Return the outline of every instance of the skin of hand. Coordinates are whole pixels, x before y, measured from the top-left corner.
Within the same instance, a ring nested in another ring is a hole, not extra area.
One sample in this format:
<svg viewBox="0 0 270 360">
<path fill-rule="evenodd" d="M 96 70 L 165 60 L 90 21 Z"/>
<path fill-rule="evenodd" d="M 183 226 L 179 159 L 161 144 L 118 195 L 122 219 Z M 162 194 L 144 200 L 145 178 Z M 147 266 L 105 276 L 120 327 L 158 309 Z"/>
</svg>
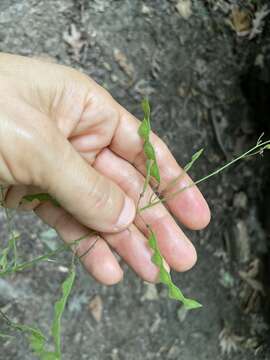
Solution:
<svg viewBox="0 0 270 360">
<path fill-rule="evenodd" d="M 59 65 L 25 57 L 0 53 L 0 183 L 3 189 L 4 203 L 6 207 L 34 211 L 44 221 L 55 229 L 65 242 L 69 243 L 89 233 L 90 229 L 97 230 L 99 236 L 93 234 L 86 237 L 79 243 L 77 251 L 84 265 L 91 275 L 102 283 L 109 285 L 119 282 L 122 278 L 123 272 L 114 254 L 115 251 L 140 276 L 146 281 L 153 282 L 157 280 L 158 271 L 151 261 L 151 251 L 147 244 L 147 230 L 145 223 L 151 225 L 156 234 L 161 251 L 169 267 L 179 271 L 185 271 L 192 267 L 196 261 L 196 252 L 192 244 L 175 221 L 171 214 L 185 226 L 194 230 L 203 228 L 210 222 L 210 212 L 207 204 L 197 187 L 192 187 L 169 200 L 166 205 L 160 204 L 142 212 L 143 221 L 136 213 L 136 205 L 143 187 L 145 172 L 145 157 L 143 151 L 143 143 L 138 134 L 139 121 L 113 99 L 109 93 L 87 76 L 73 69 Z M 186 174 L 170 189 L 166 190 L 167 184 L 179 175 L 182 170 L 162 140 L 151 132 L 151 141 L 154 145 L 161 175 L 160 193 L 168 195 L 191 183 L 191 179 Z M 58 200 L 62 207 L 58 207 L 49 202 L 20 203 L 24 195 L 46 192 Z M 141 206 L 146 205 L 152 193 L 150 186 L 141 202 Z M 86 251 L 94 244 L 90 252 Z"/>
</svg>

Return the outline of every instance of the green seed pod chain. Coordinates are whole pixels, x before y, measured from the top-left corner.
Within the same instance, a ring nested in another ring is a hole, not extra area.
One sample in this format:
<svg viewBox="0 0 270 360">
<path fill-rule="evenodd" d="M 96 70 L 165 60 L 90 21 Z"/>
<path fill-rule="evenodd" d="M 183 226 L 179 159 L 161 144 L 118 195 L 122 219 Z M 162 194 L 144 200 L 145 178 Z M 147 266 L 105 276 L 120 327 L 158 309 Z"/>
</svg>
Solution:
<svg viewBox="0 0 270 360">
<path fill-rule="evenodd" d="M 169 297 L 176 300 L 181 301 L 186 309 L 193 309 L 201 307 L 201 304 L 194 300 L 186 298 L 181 291 L 173 282 L 170 274 L 164 265 L 165 261 L 159 249 L 157 240 L 156 236 L 151 227 L 147 224 L 148 229 L 149 233 L 148 242 L 149 247 L 153 250 L 152 261 L 159 269 L 159 278 L 160 282 L 167 286 L 169 291 Z M 151 126 L 150 121 L 150 106 L 148 101 L 145 98 L 142 103 L 142 108 L 144 112 L 144 118 L 138 130 L 138 133 L 144 142 L 143 146 L 146 159 L 146 177 L 142 193 L 140 198 L 142 198 L 151 179 L 156 181 L 160 185 L 160 174 L 159 169 L 156 158 L 155 150 L 153 146 L 150 141 Z M 192 165 L 202 153 L 202 150 L 193 157 L 191 167 Z"/>
</svg>

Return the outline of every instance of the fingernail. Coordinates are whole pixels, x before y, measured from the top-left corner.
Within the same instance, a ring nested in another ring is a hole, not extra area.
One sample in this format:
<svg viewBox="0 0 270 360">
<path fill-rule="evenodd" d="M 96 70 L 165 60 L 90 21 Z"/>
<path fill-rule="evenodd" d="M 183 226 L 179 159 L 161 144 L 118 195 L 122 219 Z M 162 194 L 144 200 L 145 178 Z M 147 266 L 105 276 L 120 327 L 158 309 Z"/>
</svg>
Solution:
<svg viewBox="0 0 270 360">
<path fill-rule="evenodd" d="M 135 216 L 135 210 L 136 212 L 134 201 L 128 197 L 126 195 L 124 206 L 116 224 L 115 229 L 116 230 L 121 230 L 129 225 L 133 220 Z"/>
</svg>

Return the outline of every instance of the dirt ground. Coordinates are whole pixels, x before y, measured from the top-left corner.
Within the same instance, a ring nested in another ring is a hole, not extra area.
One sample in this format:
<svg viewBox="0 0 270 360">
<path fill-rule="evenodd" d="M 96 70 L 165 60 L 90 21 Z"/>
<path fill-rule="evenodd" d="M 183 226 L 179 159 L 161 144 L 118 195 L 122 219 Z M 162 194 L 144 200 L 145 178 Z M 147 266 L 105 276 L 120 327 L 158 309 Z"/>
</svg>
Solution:
<svg viewBox="0 0 270 360">
<path fill-rule="evenodd" d="M 228 23 L 238 1 L 193 1 L 190 13 L 188 2 L 159 0 L 0 0 L 0 50 L 29 56 L 48 57 L 60 63 L 73 66 L 85 72 L 109 90 L 116 99 L 138 117 L 142 116 L 140 102 L 143 96 L 149 96 L 153 109 L 153 128 L 167 143 L 180 163 L 185 164 L 194 152 L 203 147 L 206 151 L 192 172 L 194 179 L 206 174 L 254 144 L 263 131 L 269 134 L 269 102 L 266 94 L 270 86 L 270 33 L 266 18 L 262 33 L 249 40 L 249 34 L 239 34 L 243 30 L 253 25 L 244 16 L 240 23 L 233 19 L 233 26 Z M 200 186 L 212 209 L 212 222 L 204 231 L 189 233 L 198 251 L 198 262 L 194 269 L 184 274 L 174 274 L 174 279 L 186 294 L 197 299 L 204 305 L 202 309 L 187 313 L 175 302 L 167 299 L 166 291 L 159 285 L 151 287 L 140 280 L 123 264 L 126 271 L 124 281 L 115 287 L 105 287 L 97 284 L 81 268 L 63 320 L 64 360 L 148 360 L 153 359 L 208 360 L 229 359 L 233 360 L 270 359 L 269 331 L 269 278 L 270 263 L 267 251 L 269 246 L 270 220 L 267 205 L 270 199 L 267 172 L 269 156 L 250 158 Z M 46 262 L 15 276 L 0 280 L 0 307 L 12 320 L 38 326 L 48 333 L 53 315 L 53 305 L 59 295 L 59 287 L 64 278 L 69 259 L 62 255 L 57 262 Z M 21 259 L 29 259 L 57 246 L 58 238 L 32 215 L 23 214 L 15 216 L 15 229 L 21 233 L 20 253 Z M 29 350 L 24 337 L 17 334 L 15 339 L 0 339 L 0 360 L 35 359 Z M 259 1 L 245 2 L 243 9 L 254 15 L 257 9 L 250 4 L 256 3 L 259 9 L 263 4 Z M 6 227 L 4 213 L 0 212 L 1 239 L 6 239 Z M 6 326 L 0 322 L 0 331 Z"/>
</svg>

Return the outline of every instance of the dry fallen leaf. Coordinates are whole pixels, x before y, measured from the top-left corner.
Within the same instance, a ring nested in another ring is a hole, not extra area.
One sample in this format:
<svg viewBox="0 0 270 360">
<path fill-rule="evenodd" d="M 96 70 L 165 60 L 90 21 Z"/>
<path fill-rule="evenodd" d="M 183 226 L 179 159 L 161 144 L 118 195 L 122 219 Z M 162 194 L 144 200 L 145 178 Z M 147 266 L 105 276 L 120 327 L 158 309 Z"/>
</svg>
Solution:
<svg viewBox="0 0 270 360">
<path fill-rule="evenodd" d="M 270 10 L 268 7 L 268 5 L 264 5 L 264 6 L 257 10 L 254 16 L 254 18 L 252 22 L 252 28 L 249 35 L 249 39 L 251 40 L 257 36 L 257 35 L 261 34 L 265 23 L 265 18 L 270 14 Z"/>
<path fill-rule="evenodd" d="M 92 315 L 97 322 L 100 322 L 102 317 L 103 307 L 103 302 L 100 296 L 99 295 L 95 295 L 91 301 L 90 301 L 89 305 L 89 309 Z"/>
<path fill-rule="evenodd" d="M 75 24 L 71 24 L 69 30 L 64 32 L 63 34 L 63 38 L 66 43 L 71 47 L 74 55 L 75 60 L 79 61 L 80 57 L 80 54 L 81 50 L 86 43 L 85 41 L 81 39 L 82 36 L 80 31 L 78 31 Z"/>
<path fill-rule="evenodd" d="M 232 28 L 236 32 L 238 36 L 248 36 L 249 40 L 253 39 L 258 35 L 262 33 L 265 22 L 265 18 L 270 14 L 270 10 L 267 4 L 255 10 L 257 11 L 254 14 L 254 9 L 252 10 L 245 9 L 241 9 L 237 6 L 233 6 L 231 12 L 229 19 L 227 21 Z"/>
<path fill-rule="evenodd" d="M 264 287 L 262 282 L 257 279 L 260 273 L 260 259 L 254 259 L 249 265 L 247 271 L 239 271 L 239 275 L 243 281 L 242 288 L 240 295 L 243 300 L 244 313 L 249 313 L 255 311 L 258 306 L 258 302 L 260 299 L 260 295 L 265 295 Z"/>
<path fill-rule="evenodd" d="M 132 79 L 133 79 L 134 75 L 134 69 L 133 65 L 129 62 L 126 56 L 123 52 L 118 49 L 114 49 L 114 53 L 113 51 L 115 61 L 116 61 L 122 70 Z"/>
<path fill-rule="evenodd" d="M 249 11 L 245 9 L 241 9 L 237 6 L 234 6 L 232 10 L 230 17 L 230 23 L 232 27 L 236 32 L 238 36 L 245 36 L 249 34 L 252 27 L 252 17 L 250 11 Z"/>
<path fill-rule="evenodd" d="M 250 262 L 249 266 L 247 271 L 239 271 L 239 274 L 242 279 L 243 280 L 255 291 L 260 293 L 264 295 L 264 288 L 262 282 L 256 279 L 259 275 L 260 271 L 260 260 L 256 258 L 254 260 Z"/>
<path fill-rule="evenodd" d="M 261 266 L 262 265 L 260 259 L 258 258 L 254 258 L 256 259 L 252 260 L 248 266 L 248 270 L 247 272 L 250 278 L 255 278 L 259 275 Z"/>
<path fill-rule="evenodd" d="M 263 285 L 261 282 L 255 279 L 250 278 L 247 273 L 243 271 L 239 271 L 239 274 L 242 279 L 247 282 L 247 283 L 251 288 L 257 292 L 264 294 L 264 290 Z"/>
<path fill-rule="evenodd" d="M 238 351 L 239 347 L 244 340 L 244 338 L 238 335 L 234 334 L 230 328 L 226 326 L 225 326 L 219 335 L 219 344 L 221 349 L 222 355 L 228 355 L 228 356 L 232 353 Z"/>
</svg>

